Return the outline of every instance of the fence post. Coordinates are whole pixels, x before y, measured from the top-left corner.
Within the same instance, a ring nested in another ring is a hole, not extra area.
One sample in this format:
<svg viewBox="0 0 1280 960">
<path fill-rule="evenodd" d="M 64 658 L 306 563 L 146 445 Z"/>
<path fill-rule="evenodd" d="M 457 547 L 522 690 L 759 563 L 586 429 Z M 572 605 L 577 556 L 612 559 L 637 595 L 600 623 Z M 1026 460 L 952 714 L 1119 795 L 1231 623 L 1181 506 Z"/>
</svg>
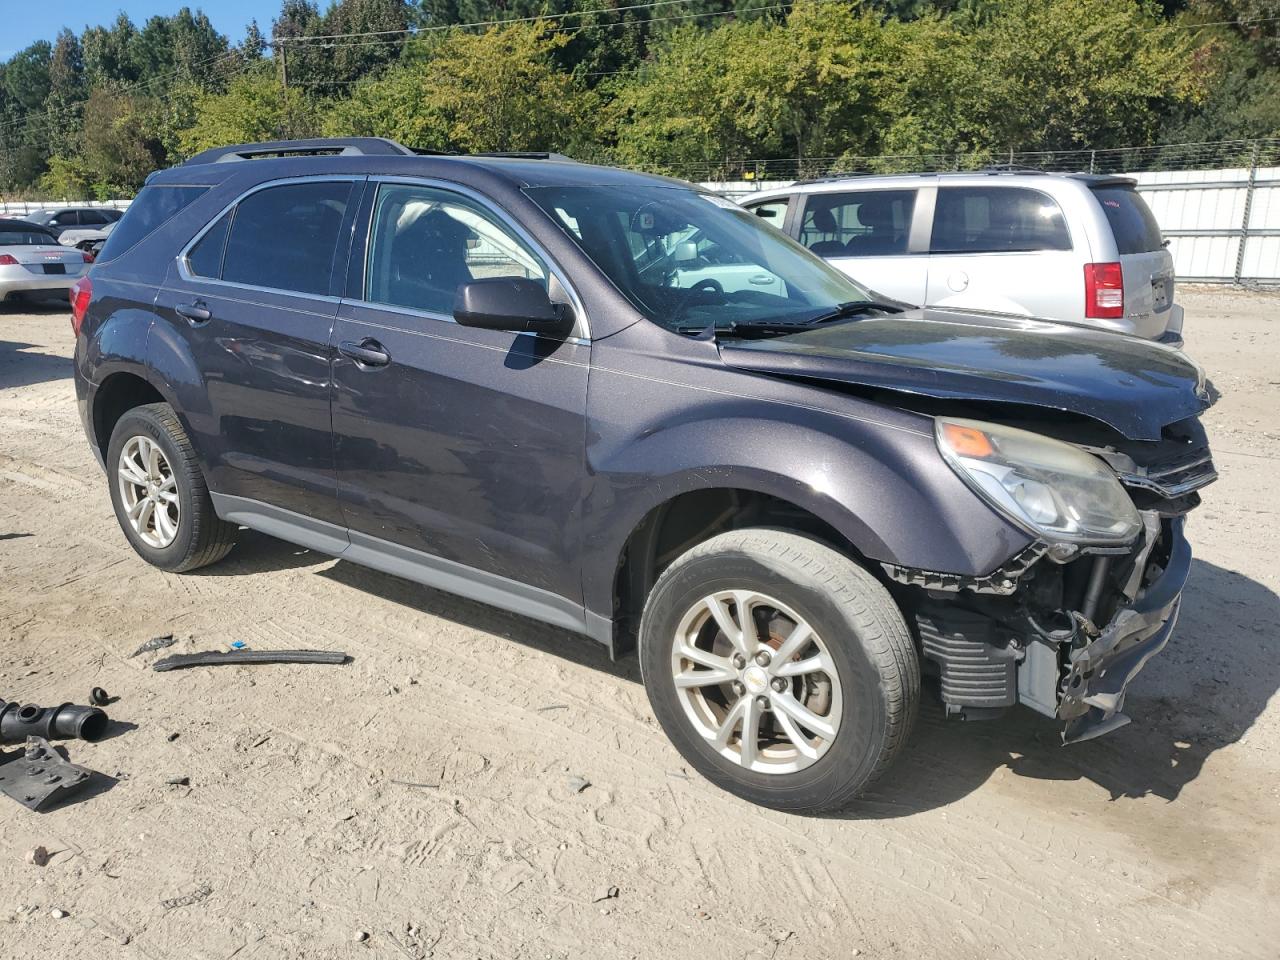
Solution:
<svg viewBox="0 0 1280 960">
<path fill-rule="evenodd" d="M 1249 226 L 1251 215 L 1251 208 L 1257 177 L 1257 172 L 1260 160 L 1261 141 L 1254 141 L 1252 152 L 1241 225 L 1239 245 L 1234 276 L 1234 284 L 1239 285 L 1242 281 L 1246 249 L 1249 237 Z"/>
<path fill-rule="evenodd" d="M 1090 154 L 1090 159 L 1089 174 L 1095 174 L 1096 158 L 1096 149 L 1091 149 Z"/>
</svg>

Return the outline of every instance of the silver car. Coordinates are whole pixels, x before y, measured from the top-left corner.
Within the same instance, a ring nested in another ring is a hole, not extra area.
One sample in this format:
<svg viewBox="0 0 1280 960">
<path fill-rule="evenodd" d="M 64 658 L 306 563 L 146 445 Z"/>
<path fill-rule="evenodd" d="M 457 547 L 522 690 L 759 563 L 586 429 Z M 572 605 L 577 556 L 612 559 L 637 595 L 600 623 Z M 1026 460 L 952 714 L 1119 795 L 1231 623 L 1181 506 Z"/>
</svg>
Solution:
<svg viewBox="0 0 1280 960">
<path fill-rule="evenodd" d="M 844 177 L 804 182 L 750 196 L 743 204 L 867 287 L 911 304 L 992 312 L 1082 324 L 1165 342 L 1180 343 L 1184 311 L 1174 301 L 1174 264 L 1154 218 L 1129 177 L 994 171 L 967 173 Z"/>
<path fill-rule="evenodd" d="M 66 297 L 70 286 L 86 272 L 92 259 L 90 255 L 79 250 L 60 245 L 54 234 L 45 228 L 25 221 L 0 220 L 0 302 L 18 298 L 33 298 Z"/>
</svg>

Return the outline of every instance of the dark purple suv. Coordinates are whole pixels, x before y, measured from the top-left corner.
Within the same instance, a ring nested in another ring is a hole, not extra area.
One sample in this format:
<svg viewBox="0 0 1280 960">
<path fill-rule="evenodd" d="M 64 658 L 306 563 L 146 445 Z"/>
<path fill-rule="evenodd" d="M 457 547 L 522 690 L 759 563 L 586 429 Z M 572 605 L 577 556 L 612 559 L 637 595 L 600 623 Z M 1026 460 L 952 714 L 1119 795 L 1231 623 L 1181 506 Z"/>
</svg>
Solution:
<svg viewBox="0 0 1280 960">
<path fill-rule="evenodd" d="M 637 647 L 653 711 L 685 759 L 716 783 L 757 803 L 798 811 L 840 807 L 888 766 L 907 738 L 924 678 L 952 716 L 979 719 L 1019 704 L 1064 721 L 1066 740 L 1086 739 L 1118 726 L 1129 680 L 1168 641 L 1191 560 L 1182 520 L 1215 475 L 1199 416 L 1213 396 L 1199 369 L 1178 351 L 1134 339 L 998 317 L 911 308 L 863 289 L 766 223 L 721 198 L 680 182 L 542 156 L 425 156 L 385 140 L 353 139 L 232 146 L 153 175 L 73 294 L 78 404 L 125 535 L 143 559 L 168 571 L 186 571 L 224 558 L 241 526 L 585 634 L 620 656 Z"/>
</svg>

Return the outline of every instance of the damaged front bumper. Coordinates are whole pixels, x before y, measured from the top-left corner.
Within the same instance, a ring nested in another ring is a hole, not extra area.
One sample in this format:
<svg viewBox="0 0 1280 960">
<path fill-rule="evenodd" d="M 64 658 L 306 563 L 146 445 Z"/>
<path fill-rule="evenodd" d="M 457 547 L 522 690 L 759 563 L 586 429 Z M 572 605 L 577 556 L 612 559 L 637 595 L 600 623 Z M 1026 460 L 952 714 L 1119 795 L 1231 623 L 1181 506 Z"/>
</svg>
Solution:
<svg viewBox="0 0 1280 960">
<path fill-rule="evenodd" d="M 1143 533 L 1130 550 L 1082 556 L 1066 563 L 1054 562 L 1043 548 L 1025 551 L 995 577 L 950 583 L 933 575 L 886 566 L 889 576 L 907 589 L 907 606 L 913 610 L 926 668 L 936 673 L 941 697 L 948 715 L 970 720 L 998 716 L 1005 708 L 1019 703 L 1064 722 L 1063 741 L 1069 743 L 1098 737 L 1129 722 L 1123 711 L 1126 689 L 1144 665 L 1166 645 L 1176 624 L 1180 600 L 1191 567 L 1191 550 L 1184 534 L 1184 517 L 1145 512 Z"/>
<path fill-rule="evenodd" d="M 1083 646 L 1070 652 L 1056 715 L 1067 722 L 1063 734 L 1064 742 L 1075 742 L 1099 736 L 1130 722 L 1122 712 L 1127 687 L 1144 665 L 1165 647 L 1175 627 L 1184 586 L 1189 578 L 1192 555 L 1183 531 L 1184 519 L 1169 520 L 1159 539 L 1168 541 L 1167 556 L 1148 564 L 1163 563 L 1155 573 L 1149 565 L 1145 573 L 1156 575 L 1142 586 L 1131 603 L 1120 607 L 1107 625 Z"/>
</svg>

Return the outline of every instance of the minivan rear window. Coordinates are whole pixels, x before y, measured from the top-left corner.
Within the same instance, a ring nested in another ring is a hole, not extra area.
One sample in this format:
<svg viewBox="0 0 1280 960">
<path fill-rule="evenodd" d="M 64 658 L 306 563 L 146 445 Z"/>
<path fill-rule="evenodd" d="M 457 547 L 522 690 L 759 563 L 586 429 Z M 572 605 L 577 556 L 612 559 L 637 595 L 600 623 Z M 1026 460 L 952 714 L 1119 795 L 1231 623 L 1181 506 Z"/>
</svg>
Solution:
<svg viewBox="0 0 1280 960">
<path fill-rule="evenodd" d="M 170 185 L 150 185 L 145 187 L 131 203 L 108 237 L 98 258 L 99 262 L 109 260 L 124 253 L 207 191 L 210 187 L 204 186 Z"/>
<path fill-rule="evenodd" d="M 1094 188 L 1093 193 L 1101 205 L 1113 232 L 1119 255 L 1125 255 L 1159 251 L 1163 244 L 1160 228 L 1149 207 L 1133 187 L 1112 185 Z"/>
</svg>

